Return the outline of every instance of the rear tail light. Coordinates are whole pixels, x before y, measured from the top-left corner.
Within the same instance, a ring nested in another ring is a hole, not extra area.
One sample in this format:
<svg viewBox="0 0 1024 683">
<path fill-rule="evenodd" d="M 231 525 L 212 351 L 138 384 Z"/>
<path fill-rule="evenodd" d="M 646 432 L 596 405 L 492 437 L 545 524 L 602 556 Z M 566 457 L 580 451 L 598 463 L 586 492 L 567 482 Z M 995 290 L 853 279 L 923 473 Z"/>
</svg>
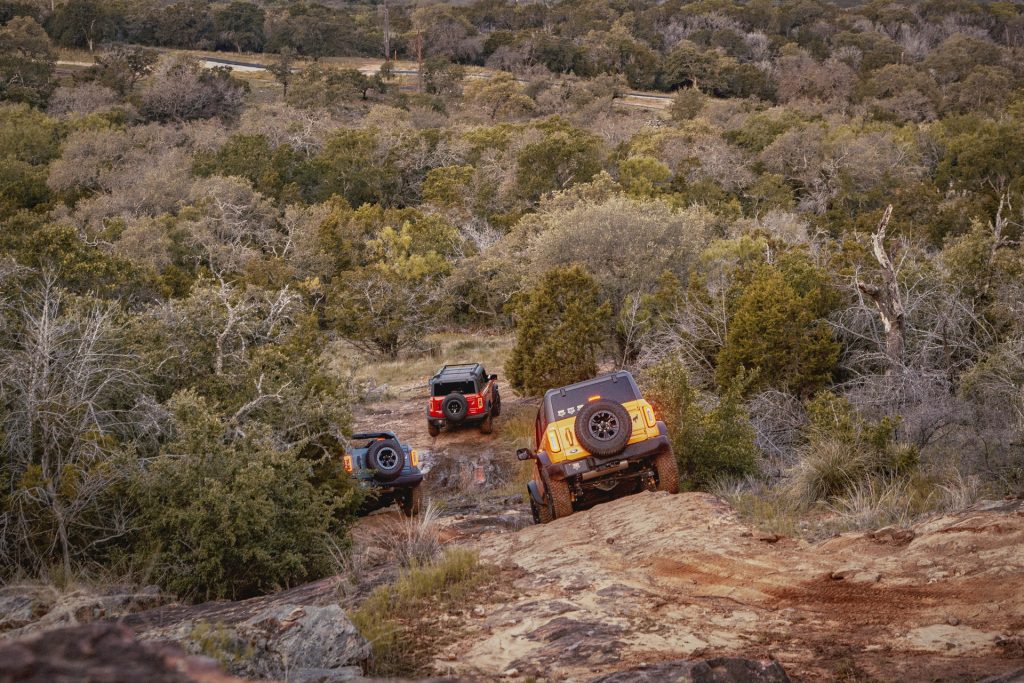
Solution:
<svg viewBox="0 0 1024 683">
<path fill-rule="evenodd" d="M 353 464 L 352 457 L 346 454 L 343 458 L 343 464 L 345 471 L 349 473 L 353 472 Z"/>
<path fill-rule="evenodd" d="M 553 429 L 549 434 L 548 440 L 551 448 L 552 452 L 559 452 L 561 449 L 557 434 Z"/>
<path fill-rule="evenodd" d="M 412 467 L 419 467 L 419 459 L 417 451 L 413 448 L 410 452 L 410 459 Z"/>
<path fill-rule="evenodd" d="M 652 407 L 648 405 L 643 410 L 644 415 L 644 419 L 648 427 L 654 427 L 656 424 L 656 418 Z"/>
<path fill-rule="evenodd" d="M 575 445 L 574 437 L 571 429 L 565 428 L 563 432 L 563 437 L 566 442 L 567 447 L 571 447 Z"/>
</svg>

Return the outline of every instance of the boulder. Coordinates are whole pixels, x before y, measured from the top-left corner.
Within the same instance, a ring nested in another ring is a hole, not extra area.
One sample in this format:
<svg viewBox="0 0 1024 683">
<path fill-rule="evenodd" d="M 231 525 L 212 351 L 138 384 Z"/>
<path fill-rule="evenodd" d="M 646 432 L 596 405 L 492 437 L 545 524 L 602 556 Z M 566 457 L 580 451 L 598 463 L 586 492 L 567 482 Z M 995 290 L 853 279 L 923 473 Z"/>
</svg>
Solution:
<svg viewBox="0 0 1024 683">
<path fill-rule="evenodd" d="M 789 683 L 790 680 L 779 662 L 750 660 L 741 658 L 723 657 L 705 660 L 679 660 L 663 662 L 648 666 L 622 671 L 592 679 L 589 683 Z"/>
<path fill-rule="evenodd" d="M 242 683 L 238 679 L 223 673 L 211 659 L 188 656 L 178 648 L 171 645 L 139 642 L 128 628 L 109 622 L 96 623 L 56 629 L 19 640 L 0 643 L 0 683 L 79 683 L 85 681 L 94 683 Z"/>
<path fill-rule="evenodd" d="M 273 606 L 245 621 L 231 627 L 236 636 L 253 655 L 240 671 L 267 677 L 286 677 L 294 681 L 335 681 L 348 680 L 361 674 L 358 664 L 370 655 L 370 647 L 338 605 L 312 606 L 282 604 Z"/>
</svg>

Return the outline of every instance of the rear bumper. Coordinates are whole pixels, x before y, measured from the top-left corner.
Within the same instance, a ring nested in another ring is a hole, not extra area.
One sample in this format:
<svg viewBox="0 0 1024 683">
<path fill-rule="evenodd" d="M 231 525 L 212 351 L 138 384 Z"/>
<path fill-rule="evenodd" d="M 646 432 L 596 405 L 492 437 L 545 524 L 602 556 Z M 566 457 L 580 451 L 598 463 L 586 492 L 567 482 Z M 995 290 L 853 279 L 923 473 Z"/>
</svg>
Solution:
<svg viewBox="0 0 1024 683">
<path fill-rule="evenodd" d="M 410 488 L 418 485 L 422 482 L 424 475 L 418 471 L 412 472 L 403 472 L 395 479 L 388 481 L 380 481 L 373 477 L 367 478 L 360 478 L 360 483 L 365 486 L 384 492 L 394 489 L 405 488 Z"/>
<path fill-rule="evenodd" d="M 621 453 L 609 457 L 588 456 L 584 458 L 553 463 L 544 463 L 544 468 L 548 476 L 553 480 L 560 480 L 608 467 L 622 462 L 633 463 L 647 459 L 663 452 L 671 452 L 671 445 L 667 436 L 663 432 L 660 436 L 630 445 Z"/>
<path fill-rule="evenodd" d="M 481 422 L 487 417 L 488 413 L 486 412 L 468 415 L 462 420 L 457 423 L 451 423 L 458 425 L 472 425 Z M 428 423 L 439 428 L 442 428 L 450 422 L 444 417 L 437 417 L 428 415 Z"/>
</svg>

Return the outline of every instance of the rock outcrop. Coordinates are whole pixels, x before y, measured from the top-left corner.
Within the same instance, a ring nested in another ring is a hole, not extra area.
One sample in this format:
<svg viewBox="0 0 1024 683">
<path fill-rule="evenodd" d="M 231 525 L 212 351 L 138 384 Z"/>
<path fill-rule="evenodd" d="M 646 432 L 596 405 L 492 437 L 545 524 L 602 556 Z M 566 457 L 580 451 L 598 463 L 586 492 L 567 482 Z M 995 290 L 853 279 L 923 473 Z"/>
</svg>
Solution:
<svg viewBox="0 0 1024 683">
<path fill-rule="evenodd" d="M 726 502 L 707 494 L 641 493 L 513 534 L 486 534 L 476 541 L 482 560 L 506 569 L 516 598 L 483 605 L 484 616 L 463 639 L 441 652 L 435 665 L 443 673 L 525 679 L 531 675 L 578 682 L 621 671 L 659 681 L 636 666 L 672 661 L 682 681 L 699 671 L 688 662 L 726 655 L 761 660 L 776 659 L 790 676 L 802 680 L 833 680 L 842 676 L 883 680 L 978 680 L 1024 667 L 1024 651 L 1017 646 L 1024 615 L 1024 501 L 986 503 L 957 514 L 938 517 L 910 528 L 847 533 L 818 544 L 782 537 L 765 538 L 749 529 Z"/>
<path fill-rule="evenodd" d="M 217 601 L 195 605 L 172 605 L 125 617 L 122 622 L 136 631 L 143 640 L 178 643 L 190 653 L 201 653 L 218 657 L 232 673 L 245 677 L 297 681 L 331 683 L 350 680 L 361 675 L 359 664 L 369 656 L 370 648 L 337 603 L 338 578 L 330 578 L 275 594 L 236 602 Z"/>
<path fill-rule="evenodd" d="M 0 643 L 0 683 L 235 683 L 241 680 L 221 672 L 215 660 L 186 655 L 181 649 L 171 645 L 140 642 L 126 627 L 108 622 L 96 623 L 56 629 L 19 640 Z"/>
</svg>

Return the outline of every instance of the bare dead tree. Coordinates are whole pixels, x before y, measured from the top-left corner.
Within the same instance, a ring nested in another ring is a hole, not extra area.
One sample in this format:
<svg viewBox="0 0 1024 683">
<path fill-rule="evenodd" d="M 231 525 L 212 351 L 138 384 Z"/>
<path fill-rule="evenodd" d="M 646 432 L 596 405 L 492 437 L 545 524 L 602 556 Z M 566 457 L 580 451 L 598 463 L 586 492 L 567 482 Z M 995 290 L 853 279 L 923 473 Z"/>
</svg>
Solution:
<svg viewBox="0 0 1024 683">
<path fill-rule="evenodd" d="M 0 558 L 38 570 L 53 556 L 59 557 L 66 577 L 72 570 L 74 559 L 88 546 L 125 534 L 130 524 L 122 503 L 107 496 L 112 486 L 129 475 L 131 461 L 123 445 L 152 429 L 155 423 L 141 398 L 143 383 L 131 368 L 133 358 L 118 347 L 114 308 L 98 305 L 82 313 L 67 308 L 53 277 L 46 277 L 38 292 L 23 299 L 17 307 L 13 346 L 0 356 L 0 438 L 5 456 L 0 466 L 9 503 L 0 524 L 5 530 L 0 546 Z"/>
<path fill-rule="evenodd" d="M 888 205 L 871 240 L 873 253 L 881 269 L 882 285 L 863 282 L 858 278 L 856 283 L 859 290 L 872 300 L 878 312 L 885 331 L 885 349 L 889 364 L 889 372 L 897 372 L 902 369 L 905 344 L 905 309 L 897 279 L 898 271 L 886 250 L 884 242 L 893 207 Z"/>
<path fill-rule="evenodd" d="M 727 289 L 724 280 L 716 286 L 709 286 L 707 298 L 685 293 L 680 302 L 663 323 L 659 324 L 649 335 L 639 361 L 640 366 L 654 365 L 666 357 L 677 357 L 683 363 L 690 377 L 700 384 L 707 386 L 712 384 L 715 373 L 714 357 L 724 345 L 728 330 Z"/>
</svg>

